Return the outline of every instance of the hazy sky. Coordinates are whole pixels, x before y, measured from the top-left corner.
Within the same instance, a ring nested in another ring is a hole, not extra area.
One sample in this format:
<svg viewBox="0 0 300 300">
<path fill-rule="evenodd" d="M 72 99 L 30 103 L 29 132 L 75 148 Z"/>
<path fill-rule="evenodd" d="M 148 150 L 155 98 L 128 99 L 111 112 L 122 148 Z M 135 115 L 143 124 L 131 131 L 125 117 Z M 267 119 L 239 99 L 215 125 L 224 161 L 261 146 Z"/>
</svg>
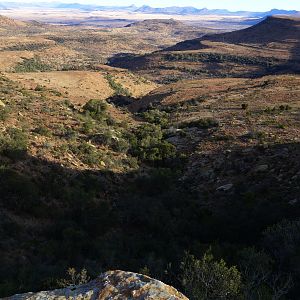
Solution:
<svg viewBox="0 0 300 300">
<path fill-rule="evenodd" d="M 273 8 L 284 9 L 291 9 L 300 10 L 300 0 L 244 0 L 146 0 L 85 0 L 87 1 L 79 0 L 61 0 L 58 2 L 72 3 L 79 2 L 85 4 L 112 5 L 128 5 L 135 4 L 140 6 L 143 5 L 150 5 L 155 7 L 174 6 L 192 6 L 202 8 L 204 7 L 209 8 L 224 8 L 235 11 L 238 10 L 263 11 L 269 10 Z M 56 1 L 42 0 L 40 1 L 36 0 L 12 0 L 12 2 L 54 2 Z"/>
</svg>

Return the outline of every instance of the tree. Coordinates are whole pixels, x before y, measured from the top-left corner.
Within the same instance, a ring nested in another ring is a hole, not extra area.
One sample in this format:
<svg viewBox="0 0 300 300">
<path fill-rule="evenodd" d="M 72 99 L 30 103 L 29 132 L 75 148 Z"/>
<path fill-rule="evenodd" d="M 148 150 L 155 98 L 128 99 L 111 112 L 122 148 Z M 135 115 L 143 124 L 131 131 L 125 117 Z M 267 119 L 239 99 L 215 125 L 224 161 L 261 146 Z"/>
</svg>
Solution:
<svg viewBox="0 0 300 300">
<path fill-rule="evenodd" d="M 200 260 L 197 259 L 192 255 L 187 252 L 181 265 L 182 273 L 182 284 L 185 289 L 188 296 L 192 299 L 197 300 L 220 299 L 232 299 L 240 293 L 241 275 L 236 267 L 228 267 L 223 259 L 219 261 L 215 261 L 209 249 Z"/>
</svg>

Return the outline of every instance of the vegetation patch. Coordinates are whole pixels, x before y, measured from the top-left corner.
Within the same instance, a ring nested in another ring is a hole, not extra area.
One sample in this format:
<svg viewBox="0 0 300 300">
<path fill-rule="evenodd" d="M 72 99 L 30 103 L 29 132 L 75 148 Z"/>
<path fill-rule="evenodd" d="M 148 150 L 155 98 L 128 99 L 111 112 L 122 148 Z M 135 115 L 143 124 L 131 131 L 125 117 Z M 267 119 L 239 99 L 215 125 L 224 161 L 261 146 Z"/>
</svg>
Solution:
<svg viewBox="0 0 300 300">
<path fill-rule="evenodd" d="M 35 57 L 27 59 L 26 58 L 15 67 L 14 71 L 18 73 L 33 72 L 44 72 L 49 71 L 53 68 L 50 65 L 46 64 L 40 60 L 36 55 Z"/>
<path fill-rule="evenodd" d="M 205 119 L 193 120 L 181 123 L 180 126 L 180 128 L 191 128 L 196 127 L 194 128 L 204 129 L 215 128 L 219 126 L 219 122 L 217 120 L 209 118 L 203 118 Z"/>
<path fill-rule="evenodd" d="M 131 95 L 131 93 L 119 83 L 117 83 L 115 79 L 112 75 L 108 74 L 107 73 L 106 78 L 110 86 L 114 91 L 115 96 L 116 96 L 120 95 L 130 97 Z"/>
</svg>

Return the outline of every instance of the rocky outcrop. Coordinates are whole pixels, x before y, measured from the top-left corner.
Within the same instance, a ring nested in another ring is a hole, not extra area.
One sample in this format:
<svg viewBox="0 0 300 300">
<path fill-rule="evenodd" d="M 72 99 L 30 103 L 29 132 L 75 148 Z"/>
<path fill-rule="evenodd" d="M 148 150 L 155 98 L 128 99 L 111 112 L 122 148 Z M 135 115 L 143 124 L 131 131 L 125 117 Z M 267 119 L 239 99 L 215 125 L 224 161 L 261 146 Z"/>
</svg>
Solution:
<svg viewBox="0 0 300 300">
<path fill-rule="evenodd" d="M 127 299 L 150 300 L 189 300 L 185 296 L 172 287 L 165 284 L 159 281 L 143 275 L 129 272 L 119 271 L 110 271 L 101 275 L 96 279 L 86 284 L 57 290 L 34 293 L 29 293 L 20 295 L 16 295 L 5 299 L 16 300 L 44 300 L 42 299 L 51 300 L 63 300 L 67 299 L 78 300 L 123 300 Z"/>
</svg>

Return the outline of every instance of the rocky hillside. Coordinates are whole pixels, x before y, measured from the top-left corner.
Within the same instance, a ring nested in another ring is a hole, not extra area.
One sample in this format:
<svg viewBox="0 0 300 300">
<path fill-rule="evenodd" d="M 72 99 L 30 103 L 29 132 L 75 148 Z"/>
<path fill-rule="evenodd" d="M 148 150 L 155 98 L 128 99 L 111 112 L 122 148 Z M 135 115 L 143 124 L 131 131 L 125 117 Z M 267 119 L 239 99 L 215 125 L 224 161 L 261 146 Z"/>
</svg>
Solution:
<svg viewBox="0 0 300 300">
<path fill-rule="evenodd" d="M 182 79 L 189 79 L 209 77 L 255 77 L 268 74 L 287 73 L 298 73 L 300 69 L 300 58 L 299 54 L 300 34 L 300 19 L 295 17 L 269 17 L 260 23 L 249 28 L 232 32 L 212 35 L 207 35 L 201 38 L 184 41 L 179 43 L 160 52 L 156 52 L 148 55 L 124 58 L 121 60 L 115 59 L 111 61 L 112 65 L 131 69 L 142 73 L 148 73 L 149 77 L 165 83 Z"/>
<path fill-rule="evenodd" d="M 15 20 L 4 16 L 0 15 L 0 27 L 23 27 L 27 25 L 25 22 Z"/>
<path fill-rule="evenodd" d="M 172 287 L 146 276 L 134 273 L 119 271 L 111 271 L 101 275 L 96 279 L 86 284 L 78 286 L 74 286 L 58 290 L 40 292 L 36 293 L 30 293 L 9 297 L 3 299 L 10 300 L 37 300 L 41 299 L 46 300 L 66 300 L 71 298 L 74 300 L 81 300 L 79 299 L 91 300 L 95 299 L 102 300 L 120 300 L 125 299 L 152 300 L 167 300 L 171 299 L 176 300 L 189 300 L 185 296 Z"/>
<path fill-rule="evenodd" d="M 223 42 L 235 44 L 243 43 L 248 44 L 256 44 L 269 43 L 276 42 L 299 43 L 300 37 L 300 18 L 295 17 L 277 16 L 268 17 L 261 22 L 251 27 L 244 29 L 236 31 L 214 35 L 208 36 L 198 40 L 198 47 L 197 44 L 197 40 L 191 41 L 185 41 L 178 44 L 173 47 L 168 48 L 168 50 L 182 51 L 189 50 L 196 50 L 204 48 L 201 42 L 206 40 L 219 42 Z M 194 47 L 190 46 L 194 44 Z"/>
</svg>

